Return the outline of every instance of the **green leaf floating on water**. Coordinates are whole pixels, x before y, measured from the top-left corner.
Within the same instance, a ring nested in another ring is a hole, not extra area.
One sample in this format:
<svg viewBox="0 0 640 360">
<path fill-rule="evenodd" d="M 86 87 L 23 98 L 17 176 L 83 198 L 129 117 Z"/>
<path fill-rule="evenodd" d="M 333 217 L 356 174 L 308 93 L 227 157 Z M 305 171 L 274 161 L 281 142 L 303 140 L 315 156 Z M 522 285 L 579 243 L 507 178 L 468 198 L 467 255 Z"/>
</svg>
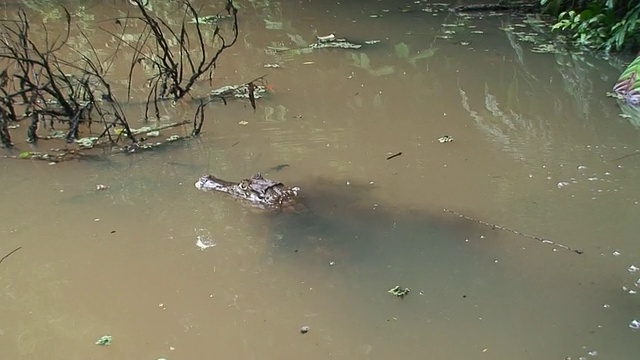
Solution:
<svg viewBox="0 0 640 360">
<path fill-rule="evenodd" d="M 434 56 L 436 52 L 439 49 L 435 48 L 429 48 L 423 50 L 419 52 L 415 55 L 410 58 L 409 57 L 409 61 L 413 66 L 419 60 L 425 59 Z"/>
<path fill-rule="evenodd" d="M 265 120 L 269 122 L 282 122 L 286 121 L 288 110 L 284 105 L 279 105 L 276 107 L 265 106 L 264 111 L 265 109 Z"/>
<path fill-rule="evenodd" d="M 282 22 L 280 21 L 272 21 L 267 19 L 263 19 L 263 20 L 265 24 L 265 28 L 271 30 L 282 30 L 284 27 Z"/>
<path fill-rule="evenodd" d="M 403 298 L 405 296 L 409 294 L 410 290 L 409 288 L 403 288 L 399 286 L 396 286 L 392 288 L 387 292 L 397 297 Z"/>
<path fill-rule="evenodd" d="M 110 345 L 112 341 L 112 336 L 110 335 L 105 335 L 98 339 L 95 343 L 96 345 L 100 345 L 105 346 Z"/>
<path fill-rule="evenodd" d="M 410 64 L 415 65 L 417 61 L 431 57 L 435 55 L 437 48 L 429 48 L 419 51 L 412 56 L 410 48 L 406 43 L 402 42 L 396 44 L 394 48 L 395 49 L 395 53 L 398 57 L 403 59 L 407 59 Z"/>
<path fill-rule="evenodd" d="M 395 69 L 391 66 L 383 66 L 383 67 L 375 69 L 370 69 L 369 72 L 372 75 L 377 77 L 382 76 L 390 75 L 390 74 L 394 73 Z"/>
<path fill-rule="evenodd" d="M 65 138 L 66 134 L 67 133 L 62 131 L 56 130 L 51 130 L 49 134 L 50 139 L 51 138 L 60 139 Z"/>
<path fill-rule="evenodd" d="M 287 33 L 287 35 L 291 41 L 299 47 L 305 47 L 309 46 L 308 42 L 307 42 L 303 39 L 301 35 L 297 34 L 291 34 Z"/>
<path fill-rule="evenodd" d="M 370 68 L 370 61 L 367 55 L 364 53 L 356 54 L 358 53 L 351 53 L 352 61 L 353 61 L 353 65 L 362 69 L 369 70 Z"/>
<path fill-rule="evenodd" d="M 18 156 L 18 158 L 22 159 L 26 159 L 30 157 L 31 156 L 31 152 L 27 151 L 23 151 L 25 152 L 21 152 Z"/>
<path fill-rule="evenodd" d="M 403 58 L 409 58 L 410 54 L 410 50 L 409 46 L 406 43 L 402 42 L 395 45 L 395 52 L 398 57 Z"/>
<path fill-rule="evenodd" d="M 378 77 L 379 76 L 384 76 L 392 74 L 396 70 L 391 66 L 384 66 L 376 69 L 372 69 L 369 57 L 364 53 L 357 54 L 355 53 L 351 53 L 351 57 L 353 65 L 357 67 L 368 71 L 370 75 Z"/>
</svg>

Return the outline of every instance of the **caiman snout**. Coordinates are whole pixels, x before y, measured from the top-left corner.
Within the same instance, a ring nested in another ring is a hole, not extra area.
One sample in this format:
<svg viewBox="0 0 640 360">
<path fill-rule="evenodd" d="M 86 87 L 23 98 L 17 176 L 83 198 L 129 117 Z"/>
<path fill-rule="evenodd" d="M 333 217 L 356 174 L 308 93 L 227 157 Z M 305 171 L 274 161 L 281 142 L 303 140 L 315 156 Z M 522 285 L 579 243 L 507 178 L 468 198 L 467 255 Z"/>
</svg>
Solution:
<svg viewBox="0 0 640 360">
<path fill-rule="evenodd" d="M 215 190 L 220 191 L 225 191 L 224 189 L 225 185 L 227 187 L 233 186 L 233 183 L 227 182 L 223 180 L 218 179 L 211 175 L 207 175 L 199 178 L 197 182 L 195 183 L 195 187 L 200 190 L 207 191 L 211 191 Z"/>
<path fill-rule="evenodd" d="M 217 178 L 212 175 L 207 175 L 203 176 L 194 184 L 197 189 L 205 191 L 217 191 L 226 193 L 236 198 L 247 201 L 253 206 L 265 209 L 276 209 L 295 208 L 294 204 L 299 194 L 300 187 L 287 187 L 282 183 L 267 179 L 258 173 L 249 179 L 244 179 L 239 182 L 231 182 Z"/>
</svg>

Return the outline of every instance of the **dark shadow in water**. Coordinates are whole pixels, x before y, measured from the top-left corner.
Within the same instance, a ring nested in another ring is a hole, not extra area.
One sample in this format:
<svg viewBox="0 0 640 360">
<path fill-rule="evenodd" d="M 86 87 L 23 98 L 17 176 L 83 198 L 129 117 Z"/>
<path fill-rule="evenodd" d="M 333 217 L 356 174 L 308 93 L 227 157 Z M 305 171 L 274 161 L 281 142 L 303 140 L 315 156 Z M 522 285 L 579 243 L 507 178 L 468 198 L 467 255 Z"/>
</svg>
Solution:
<svg viewBox="0 0 640 360">
<path fill-rule="evenodd" d="M 424 210 L 403 208 L 392 204 L 383 204 L 378 202 L 375 197 L 376 188 L 371 185 L 348 185 L 325 179 L 319 179 L 303 187 L 305 196 L 303 200 L 307 210 L 300 213 L 271 213 L 267 215 L 272 223 L 274 236 L 274 246 L 285 254 L 306 255 L 324 260 L 333 256 L 337 258 L 347 258 L 351 261 L 362 262 L 377 261 L 406 263 L 411 258 L 440 262 L 444 257 L 453 256 L 470 251 L 464 235 L 483 230 L 492 231 L 457 217 L 441 213 L 434 214 Z"/>
<path fill-rule="evenodd" d="M 269 213 L 273 248 L 268 255 L 278 263 L 291 265 L 291 269 L 297 273 L 301 282 L 322 274 L 321 281 L 312 281 L 317 292 L 331 293 L 336 283 L 350 293 L 343 306 L 349 307 L 353 317 L 361 320 L 361 327 L 380 326 L 379 313 L 406 319 L 405 330 L 386 334 L 387 340 L 400 341 L 413 333 L 428 330 L 431 324 L 437 324 L 450 336 L 457 336 L 458 325 L 480 330 L 487 325 L 475 320 L 485 314 L 498 326 L 509 330 L 496 332 L 497 336 L 506 336 L 510 330 L 526 334 L 531 331 L 524 322 L 511 324 L 505 319 L 520 316 L 522 306 L 537 309 L 546 309 L 571 303 L 579 280 L 576 273 L 561 275 L 562 281 L 553 276 L 569 263 L 578 264 L 585 258 L 571 252 L 553 253 L 550 247 L 445 213 L 418 209 L 406 209 L 393 204 L 378 202 L 375 196 L 379 189 L 369 185 L 352 185 L 320 179 L 310 184 L 302 184 L 308 211 L 297 214 Z M 396 285 L 411 288 L 411 295 L 404 299 L 401 307 L 393 308 L 395 299 L 386 292 Z M 582 310 L 568 305 L 562 316 L 565 321 L 576 318 Z M 534 332 L 548 326 L 554 319 L 550 316 L 535 326 Z M 539 265 L 541 259 L 548 260 L 542 269 Z"/>
</svg>

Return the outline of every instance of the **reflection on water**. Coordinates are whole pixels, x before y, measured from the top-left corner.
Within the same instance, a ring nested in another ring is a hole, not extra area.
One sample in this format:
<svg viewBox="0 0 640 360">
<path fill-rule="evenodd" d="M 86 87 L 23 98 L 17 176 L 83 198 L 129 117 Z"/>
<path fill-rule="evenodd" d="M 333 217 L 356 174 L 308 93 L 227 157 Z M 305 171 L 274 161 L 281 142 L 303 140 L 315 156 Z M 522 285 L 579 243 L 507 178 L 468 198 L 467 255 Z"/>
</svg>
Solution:
<svg viewBox="0 0 640 360">
<path fill-rule="evenodd" d="M 637 357 L 637 332 L 629 327 L 638 314 L 638 266 L 638 165 L 636 128 L 619 117 L 616 104 L 604 96 L 618 72 L 594 57 L 533 53 L 526 33 L 533 22 L 504 16 L 460 17 L 422 1 L 398 7 L 394 2 L 316 3 L 240 1 L 242 41 L 221 59 L 214 85 L 236 84 L 265 74 L 275 92 L 260 101 L 256 112 L 244 101 L 209 107 L 202 137 L 155 152 L 54 165 L 6 160 L 0 164 L 0 184 L 5 191 L 0 214 L 0 257 L 22 245 L 22 249 L 0 263 L 0 346 L 10 359 L 205 358 L 439 358 L 537 359 L 595 357 L 626 359 Z M 307 210 L 296 215 L 259 212 L 223 195 L 197 191 L 192 184 L 205 172 L 235 181 L 259 171 L 270 178 L 303 188 Z M 114 40 L 94 26 L 133 9 L 128 5 L 91 2 L 72 11 L 106 54 Z M 379 39 L 381 43 L 357 50 L 273 51 L 277 48 L 299 48 L 330 32 L 356 40 Z M 581 255 L 447 214 L 442 209 L 450 208 L 471 217 L 585 250 Z M 182 19 L 169 2 L 158 2 L 153 8 L 173 24 Z M 127 78 L 128 61 L 116 62 L 111 72 L 116 82 Z M 29 6 L 32 18 L 47 19 L 56 14 L 41 5 Z M 137 89 L 127 109 L 138 116 L 144 89 Z M 164 109 L 169 118 L 195 111 L 192 105 Z M 396 285 L 412 289 L 403 300 L 386 292 Z M 101 335 L 113 335 L 113 344 L 105 348 L 93 344 Z M 221 4 L 197 4 L 209 15 Z M 436 141 L 444 134 L 456 138 L 449 144 Z M 16 152 L 30 149 L 18 139 Z M 96 184 L 109 185 L 109 190 L 95 191 Z"/>
</svg>

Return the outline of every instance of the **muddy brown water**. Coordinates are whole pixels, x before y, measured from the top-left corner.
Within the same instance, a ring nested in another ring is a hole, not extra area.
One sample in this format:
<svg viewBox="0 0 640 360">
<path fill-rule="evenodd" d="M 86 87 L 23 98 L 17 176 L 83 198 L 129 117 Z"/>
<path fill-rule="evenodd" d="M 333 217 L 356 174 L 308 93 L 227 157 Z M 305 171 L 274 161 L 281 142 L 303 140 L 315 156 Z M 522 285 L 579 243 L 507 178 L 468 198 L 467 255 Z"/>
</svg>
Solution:
<svg viewBox="0 0 640 360">
<path fill-rule="evenodd" d="M 100 161 L 58 163 L 6 160 L 1 161 L 0 257 L 21 246 L 0 264 L 0 347 L 3 359 L 380 359 L 401 358 L 448 359 L 637 359 L 640 333 L 628 327 L 640 314 L 638 274 L 632 266 L 639 266 L 640 155 L 614 160 L 638 150 L 638 129 L 619 117 L 617 105 L 605 95 L 620 70 L 590 55 L 536 54 L 527 42 L 511 38 L 504 28 L 526 29 L 521 19 L 502 16 L 459 18 L 448 12 L 427 12 L 426 2 L 239 1 L 241 34 L 238 44 L 222 57 L 215 79 L 220 85 L 238 83 L 265 74 L 276 91 L 260 101 L 255 113 L 245 101 L 209 107 L 202 137 L 158 151 L 128 156 L 102 156 Z M 302 187 L 309 211 L 303 214 L 259 213 L 221 195 L 196 191 L 192 183 L 205 172 L 236 180 L 260 171 L 267 177 Z M 296 55 L 267 53 L 267 46 L 289 46 L 331 33 L 360 40 L 379 39 L 382 43 L 358 50 L 324 50 Z M 83 7 L 67 3 L 77 19 L 84 19 L 97 45 L 111 41 L 95 25 L 133 8 L 127 3 L 89 2 Z M 585 251 L 582 255 L 447 214 L 443 208 Z M 118 62 L 109 76 L 118 81 L 126 80 L 127 64 Z M 386 291 L 397 284 L 412 290 L 403 300 Z M 35 20 L 52 13 L 29 3 L 28 14 Z M 113 344 L 104 348 L 93 343 L 103 335 L 113 335 Z M 197 237 L 216 243 L 205 251 L 196 246 Z M 172 14 L 170 5 L 155 4 L 155 12 Z M 169 118 L 194 109 L 168 108 Z M 16 136 L 16 152 L 31 149 Z M 442 144 L 436 140 L 445 134 L 456 140 Z M 95 191 L 96 183 L 111 186 L 107 191 Z M 204 13 L 220 5 L 202 3 Z M 132 105 L 126 110 L 139 116 L 142 110 Z M 278 70 L 262 67 L 279 62 Z"/>
</svg>

